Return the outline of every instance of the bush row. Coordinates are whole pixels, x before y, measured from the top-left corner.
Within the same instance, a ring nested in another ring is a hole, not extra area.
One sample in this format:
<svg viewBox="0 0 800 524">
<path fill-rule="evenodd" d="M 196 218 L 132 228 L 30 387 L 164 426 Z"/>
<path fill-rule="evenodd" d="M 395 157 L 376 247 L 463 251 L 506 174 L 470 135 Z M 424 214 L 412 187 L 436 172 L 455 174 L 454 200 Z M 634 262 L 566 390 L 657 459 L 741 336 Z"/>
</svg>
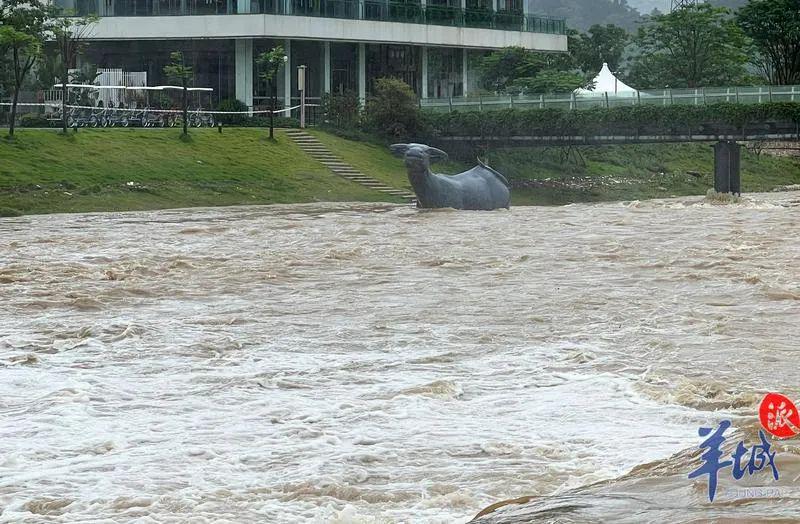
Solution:
<svg viewBox="0 0 800 524">
<path fill-rule="evenodd" d="M 694 130 L 703 125 L 730 126 L 740 129 L 745 126 L 765 122 L 775 122 L 800 124 L 800 103 L 772 103 L 745 105 L 725 103 L 703 106 L 638 106 L 609 108 L 597 108 L 573 111 L 562 109 L 511 109 L 480 112 L 474 111 L 445 113 L 425 112 L 425 127 L 430 136 L 491 136 L 496 137 L 519 136 L 557 136 L 573 134 L 597 134 L 612 130 L 633 132 Z"/>
</svg>

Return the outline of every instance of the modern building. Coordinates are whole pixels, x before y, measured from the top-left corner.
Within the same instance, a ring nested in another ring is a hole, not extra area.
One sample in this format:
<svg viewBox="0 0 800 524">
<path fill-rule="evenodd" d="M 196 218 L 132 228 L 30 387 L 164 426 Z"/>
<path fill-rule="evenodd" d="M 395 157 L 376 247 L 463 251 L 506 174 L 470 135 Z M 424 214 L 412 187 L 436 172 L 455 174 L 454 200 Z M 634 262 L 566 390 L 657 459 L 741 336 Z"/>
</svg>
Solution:
<svg viewBox="0 0 800 524">
<path fill-rule="evenodd" d="M 162 73 L 172 51 L 181 50 L 195 71 L 195 85 L 215 88 L 214 101 L 234 97 L 251 106 L 267 105 L 269 92 L 254 58 L 277 45 L 282 45 L 289 59 L 279 76 L 279 99 L 288 107 L 298 95 L 296 67 L 306 65 L 306 96 L 312 101 L 324 93 L 351 90 L 364 99 L 371 91 L 375 79 L 388 76 L 404 79 L 421 98 L 461 96 L 475 90 L 479 84 L 475 61 L 488 51 L 508 46 L 519 46 L 534 50 L 567 51 L 564 20 L 530 13 L 524 0 L 57 0 L 57 4 L 80 14 L 95 13 L 101 17 L 91 32 L 91 44 L 82 59 L 99 68 L 146 72 L 149 86 L 168 82 Z"/>
</svg>

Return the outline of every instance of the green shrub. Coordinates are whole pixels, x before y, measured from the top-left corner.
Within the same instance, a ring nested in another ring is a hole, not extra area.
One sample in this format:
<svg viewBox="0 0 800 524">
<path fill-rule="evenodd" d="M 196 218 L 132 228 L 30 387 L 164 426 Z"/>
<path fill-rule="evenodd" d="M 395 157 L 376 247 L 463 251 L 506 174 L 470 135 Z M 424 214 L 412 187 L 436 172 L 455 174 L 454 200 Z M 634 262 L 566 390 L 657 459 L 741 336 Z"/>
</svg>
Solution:
<svg viewBox="0 0 800 524">
<path fill-rule="evenodd" d="M 43 115 L 32 113 L 27 113 L 20 116 L 19 126 L 21 127 L 32 128 L 49 127 L 50 123 Z"/>
<path fill-rule="evenodd" d="M 444 113 L 436 112 L 424 112 L 424 125 L 432 136 L 470 136 L 499 137 L 522 136 L 557 136 L 602 134 L 608 132 L 634 134 L 702 133 L 703 125 L 728 126 L 740 131 L 744 126 L 760 123 L 778 122 L 800 124 L 800 103 L 733 104 L 728 102 L 703 106 L 676 105 L 672 106 L 643 105 L 612 108 L 595 108 L 583 110 L 572 110 L 550 108 L 540 109 L 508 109 L 482 112 L 474 111 Z"/>
<path fill-rule="evenodd" d="M 357 127 L 360 122 L 360 101 L 357 93 L 349 90 L 342 93 L 332 94 L 324 94 L 321 103 L 323 116 L 325 124 L 341 129 L 351 129 Z"/>
<path fill-rule="evenodd" d="M 376 81 L 374 94 L 367 102 L 364 116 L 366 129 L 393 139 L 405 139 L 416 137 L 422 129 L 422 120 L 417 97 L 409 85 L 400 80 L 392 78 L 381 78 Z"/>
<path fill-rule="evenodd" d="M 249 117 L 247 114 L 238 114 L 228 115 L 216 114 L 214 119 L 218 122 L 228 126 L 242 126 Z M 231 98 L 223 100 L 218 104 L 217 109 L 219 111 L 230 111 L 241 112 L 248 111 L 248 107 L 243 101 Z"/>
</svg>

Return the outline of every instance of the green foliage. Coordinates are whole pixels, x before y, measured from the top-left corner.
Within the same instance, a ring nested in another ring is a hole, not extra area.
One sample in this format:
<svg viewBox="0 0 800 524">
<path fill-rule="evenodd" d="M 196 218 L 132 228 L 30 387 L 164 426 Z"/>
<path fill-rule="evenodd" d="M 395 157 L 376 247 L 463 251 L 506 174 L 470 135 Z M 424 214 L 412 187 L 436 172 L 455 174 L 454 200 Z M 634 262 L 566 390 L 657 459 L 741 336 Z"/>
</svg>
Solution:
<svg viewBox="0 0 800 524">
<path fill-rule="evenodd" d="M 592 25 L 587 32 L 572 40 L 570 49 L 576 64 L 582 71 L 593 74 L 598 72 L 602 67 L 603 63 L 607 63 L 612 72 L 620 68 L 625 50 L 630 40 L 630 35 L 625 29 L 611 24 L 606 25 Z"/>
<path fill-rule="evenodd" d="M 630 83 L 641 89 L 671 87 L 675 88 L 728 85 L 737 85 L 747 77 L 746 64 L 748 60 L 747 41 L 742 31 L 730 16 L 728 10 L 702 3 L 666 14 L 653 16 L 639 30 L 634 42 L 639 50 L 633 58 L 629 78 Z"/>
<path fill-rule="evenodd" d="M 230 98 L 221 101 L 217 106 L 217 110 L 220 111 L 243 112 L 248 111 L 248 106 L 243 102 L 234 98 Z M 231 115 L 215 115 L 216 121 L 224 125 L 233 126 L 241 126 L 248 118 L 248 114 L 235 114 Z"/>
<path fill-rule="evenodd" d="M 754 61 L 759 66 L 771 84 L 791 85 L 800 83 L 800 0 L 752 0 L 740 9 L 737 18 L 738 22 L 747 36 L 752 39 L 758 51 Z"/>
<path fill-rule="evenodd" d="M 519 79 L 512 84 L 511 92 L 518 92 L 540 94 L 545 94 L 568 93 L 587 84 L 586 79 L 583 75 L 576 73 L 564 71 L 545 70 L 533 77 Z"/>
<path fill-rule="evenodd" d="M 193 68 L 185 64 L 183 52 L 178 51 L 170 52 L 170 58 L 171 62 L 163 68 L 164 74 L 171 79 L 182 81 L 181 82 L 183 86 L 187 86 L 190 80 L 193 79 Z"/>
<path fill-rule="evenodd" d="M 332 126 L 345 129 L 354 128 L 359 125 L 360 117 L 360 101 L 357 93 L 351 90 L 347 90 L 342 93 L 327 93 L 323 95 L 321 103 L 325 123 Z"/>
<path fill-rule="evenodd" d="M 9 118 L 9 136 L 13 137 L 15 126 L 15 118 L 19 93 L 28 74 L 40 57 L 49 27 L 51 8 L 40 0 L 4 0 L 0 5 L 0 59 L 6 59 L 10 62 L 4 68 L 4 73 L 0 80 L 4 79 L 8 81 L 7 75 L 11 77 L 11 91 L 13 92 L 12 105 Z"/>
<path fill-rule="evenodd" d="M 670 106 L 645 105 L 611 108 L 599 108 L 575 111 L 560 109 L 534 109 L 524 110 L 512 109 L 496 111 L 476 112 L 425 113 L 427 124 L 433 136 L 486 136 L 499 137 L 522 136 L 555 136 L 597 134 L 613 131 L 618 134 L 651 133 L 655 134 L 676 132 L 685 133 L 702 131 L 702 125 L 724 125 L 737 129 L 748 124 L 771 121 L 800 123 L 800 103 L 772 103 L 745 105 L 725 103 L 703 106 L 678 105 Z"/>
<path fill-rule="evenodd" d="M 398 79 L 390 78 L 381 78 L 376 81 L 373 96 L 368 100 L 364 114 L 366 128 L 384 136 L 402 139 L 413 137 L 419 133 L 421 120 L 417 97 L 411 88 L 404 82 Z"/>
<path fill-rule="evenodd" d="M 182 135 L 185 139 L 188 135 L 188 95 L 187 88 L 191 82 L 194 75 L 193 68 L 185 64 L 183 52 L 175 51 L 170 54 L 171 63 L 167 65 L 163 69 L 165 75 L 172 79 L 179 80 L 183 89 L 181 95 L 182 123 L 183 121 L 182 131 Z"/>
<path fill-rule="evenodd" d="M 268 83 L 272 83 L 276 78 L 280 69 L 288 60 L 284 50 L 282 46 L 276 46 L 270 50 L 262 53 L 256 57 L 255 62 L 263 68 L 259 76 L 260 78 L 267 81 Z"/>
</svg>

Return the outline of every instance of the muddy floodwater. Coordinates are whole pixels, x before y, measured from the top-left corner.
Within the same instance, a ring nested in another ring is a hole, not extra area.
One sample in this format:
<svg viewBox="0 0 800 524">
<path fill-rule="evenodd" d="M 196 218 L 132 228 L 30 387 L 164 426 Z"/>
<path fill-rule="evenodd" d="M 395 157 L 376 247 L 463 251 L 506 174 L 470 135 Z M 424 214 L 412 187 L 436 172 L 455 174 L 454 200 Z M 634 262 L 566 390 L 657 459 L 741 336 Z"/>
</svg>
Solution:
<svg viewBox="0 0 800 524">
<path fill-rule="evenodd" d="M 800 456 L 793 440 L 777 445 L 781 480 L 773 485 L 765 472 L 737 483 L 720 472 L 720 497 L 710 505 L 704 479 L 685 478 L 697 465 L 698 427 L 732 420 L 731 440 L 756 441 L 758 403 L 766 391 L 779 391 L 799 401 L 798 346 L 800 331 L 800 193 L 750 195 L 739 203 L 720 205 L 698 198 L 484 212 L 422 211 L 406 206 L 325 204 L 0 218 L 0 522 L 65 522 L 464 523 L 495 501 L 538 495 L 529 506 L 545 521 L 674 521 L 720 517 L 794 519 L 800 512 Z M 732 487 L 781 486 L 777 492 L 738 493 Z M 497 511 L 490 520 L 522 518 L 519 507 Z"/>
</svg>

